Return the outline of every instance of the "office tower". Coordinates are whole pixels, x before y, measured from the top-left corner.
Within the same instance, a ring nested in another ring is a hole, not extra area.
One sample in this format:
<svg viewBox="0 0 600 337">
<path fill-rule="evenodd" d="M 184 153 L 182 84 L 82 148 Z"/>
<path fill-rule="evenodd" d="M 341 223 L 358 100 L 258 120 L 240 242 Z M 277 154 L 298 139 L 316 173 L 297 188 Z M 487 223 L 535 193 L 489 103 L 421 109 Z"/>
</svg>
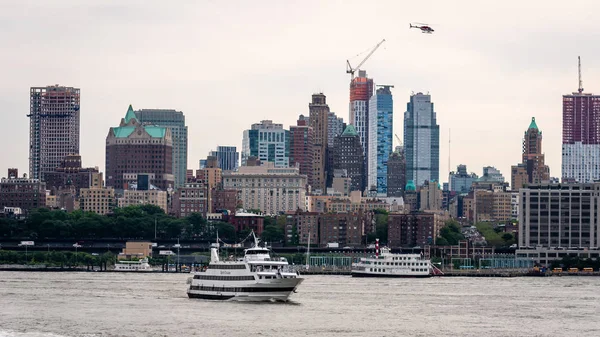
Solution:
<svg viewBox="0 0 600 337">
<path fill-rule="evenodd" d="M 338 136 L 343 132 L 345 128 L 345 124 L 342 117 L 338 117 L 334 112 L 329 112 L 328 117 L 328 145 L 331 149 L 334 144 L 334 138 Z"/>
<path fill-rule="evenodd" d="M 284 168 L 289 166 L 289 131 L 283 129 L 283 125 L 273 123 L 272 120 L 264 120 L 259 123 L 252 124 L 251 129 L 245 130 L 243 134 L 242 155 L 242 165 L 245 166 L 247 159 L 251 156 L 255 156 L 262 162 L 273 162 L 276 167 Z"/>
<path fill-rule="evenodd" d="M 309 125 L 309 120 L 305 118 L 302 114 L 297 122 L 297 126 L 290 126 L 290 167 L 294 167 L 298 166 L 300 170 L 300 174 L 307 176 L 307 181 L 309 185 L 313 184 L 312 176 L 313 174 L 313 167 L 314 133 L 313 129 Z"/>
<path fill-rule="evenodd" d="M 368 189 L 376 188 L 377 194 L 382 195 L 387 195 L 387 171 L 388 159 L 392 152 L 393 132 L 393 98 L 390 90 L 393 86 L 386 85 L 379 87 L 369 101 L 368 130 L 368 149 L 366 154 L 367 158 L 368 184 Z"/>
<path fill-rule="evenodd" d="M 55 85 L 51 86 L 30 88 L 30 132 L 29 166 L 30 178 L 44 180 L 44 173 L 52 171 L 59 166 L 65 156 L 79 153 L 80 141 L 80 89 L 78 88 Z"/>
<path fill-rule="evenodd" d="M 562 130 L 563 134 L 562 143 L 562 177 L 563 181 L 573 181 L 583 183 L 592 182 L 600 178 L 600 95 L 594 95 L 590 93 L 584 93 L 581 78 L 581 71 L 579 65 L 579 85 L 578 92 L 574 92 L 570 95 L 563 95 L 563 123 Z"/>
<path fill-rule="evenodd" d="M 125 117 L 121 121 L 119 127 L 111 127 L 106 139 L 106 172 L 107 176 L 106 185 L 118 190 L 129 189 L 129 184 L 137 184 L 137 174 L 149 174 L 151 184 L 163 190 L 173 187 L 174 181 L 172 160 L 173 150 L 173 145 L 170 128 L 146 124 L 145 126 L 140 122 L 130 105 Z"/>
<path fill-rule="evenodd" d="M 173 165 L 172 172 L 175 178 L 175 187 L 181 187 L 185 183 L 187 166 L 188 142 L 188 130 L 185 124 L 185 115 L 180 111 L 168 109 L 142 109 L 135 112 L 140 123 L 153 125 L 170 128 L 173 145 L 172 164 Z"/>
<path fill-rule="evenodd" d="M 404 146 L 397 146 L 396 149 L 389 157 L 387 165 L 387 197 L 399 197 L 403 196 L 406 183 L 406 163 L 404 151 Z"/>
<path fill-rule="evenodd" d="M 333 163 L 333 169 L 345 170 L 347 174 L 347 177 L 351 178 L 351 191 L 365 191 L 364 156 L 364 152 L 361 145 L 360 138 L 353 125 L 348 125 L 342 134 L 334 139 L 334 147 L 333 154 L 334 158 Z"/>
<path fill-rule="evenodd" d="M 355 129 L 358 134 L 364 151 L 368 150 L 368 124 L 369 100 L 373 93 L 373 80 L 367 77 L 366 71 L 362 70 L 358 70 L 358 76 L 353 78 L 350 84 L 350 111 L 348 124 L 354 125 Z"/>
<path fill-rule="evenodd" d="M 420 186 L 426 181 L 439 181 L 439 125 L 437 125 L 436 116 L 430 94 L 419 93 L 411 95 L 404 118 L 404 142 L 406 157 L 406 179 L 414 181 L 416 186 Z"/>
<path fill-rule="evenodd" d="M 457 171 L 450 172 L 449 177 L 449 189 L 454 192 L 461 193 L 468 193 L 471 189 L 473 182 L 477 180 L 478 176 L 474 173 L 468 173 L 466 165 L 461 164 L 457 166 Z"/>
<path fill-rule="evenodd" d="M 326 102 L 326 96 L 322 93 L 312 94 L 312 101 L 309 105 L 309 121 L 314 133 L 313 162 L 313 181 L 312 188 L 314 192 L 326 193 L 327 164 L 328 134 L 328 129 L 329 107 Z"/>
<path fill-rule="evenodd" d="M 549 168 L 544 162 L 545 157 L 542 151 L 542 133 L 539 129 L 535 121 L 535 117 L 532 117 L 532 120 L 523 138 L 522 157 L 522 162 L 517 165 L 511 167 L 511 186 L 512 190 L 518 190 L 525 185 L 532 184 L 537 184 L 550 180 Z"/>
<path fill-rule="evenodd" d="M 218 163 L 218 167 L 225 171 L 231 171 L 237 169 L 239 165 L 239 154 L 235 146 L 217 146 L 217 151 L 210 151 L 209 156 L 215 157 Z"/>
</svg>

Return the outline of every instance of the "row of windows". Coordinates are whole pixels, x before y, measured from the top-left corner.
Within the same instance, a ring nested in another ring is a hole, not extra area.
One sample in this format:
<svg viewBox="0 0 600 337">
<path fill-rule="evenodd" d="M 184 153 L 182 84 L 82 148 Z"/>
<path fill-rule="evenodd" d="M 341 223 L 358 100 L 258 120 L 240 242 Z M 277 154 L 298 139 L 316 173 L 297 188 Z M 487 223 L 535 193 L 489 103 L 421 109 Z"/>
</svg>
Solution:
<svg viewBox="0 0 600 337">
<path fill-rule="evenodd" d="M 246 266 L 242 264 L 212 264 L 208 266 L 208 268 L 213 269 L 246 269 Z"/>
<path fill-rule="evenodd" d="M 190 290 L 208 291 L 231 292 L 287 292 L 295 290 L 293 287 L 269 288 L 244 287 L 232 287 L 198 286 L 190 286 Z"/>
<path fill-rule="evenodd" d="M 254 276 L 228 276 L 208 275 L 196 275 L 195 274 L 194 279 L 210 280 L 227 281 L 250 281 L 254 280 Z"/>
</svg>

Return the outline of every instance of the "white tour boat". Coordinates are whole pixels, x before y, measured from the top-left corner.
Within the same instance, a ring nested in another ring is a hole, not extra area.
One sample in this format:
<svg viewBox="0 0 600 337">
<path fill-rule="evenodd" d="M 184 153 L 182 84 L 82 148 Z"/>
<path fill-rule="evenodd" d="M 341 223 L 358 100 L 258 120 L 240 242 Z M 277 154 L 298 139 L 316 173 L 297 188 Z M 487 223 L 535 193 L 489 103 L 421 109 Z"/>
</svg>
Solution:
<svg viewBox="0 0 600 337">
<path fill-rule="evenodd" d="M 152 271 L 152 269 L 148 262 L 148 261 L 147 257 L 143 259 L 139 259 L 138 261 L 118 261 L 115 265 L 115 271 L 124 271 L 122 272 L 131 271 Z"/>
<path fill-rule="evenodd" d="M 289 297 L 297 288 L 303 280 L 296 271 L 292 270 L 285 258 L 271 258 L 269 249 L 259 246 L 258 240 L 254 235 L 254 247 L 245 250 L 245 256 L 235 261 L 220 261 L 217 247 L 211 247 L 211 260 L 205 271 L 195 272 L 193 277 L 188 280 L 189 285 L 188 294 L 189 298 L 195 298 L 219 300 L 256 301 L 287 301 Z"/>
<path fill-rule="evenodd" d="M 422 258 L 421 254 L 392 254 L 389 248 L 381 247 L 381 253 L 379 253 L 378 243 L 376 246 L 376 255 L 371 257 L 364 258 L 360 258 L 359 262 L 352 264 L 351 276 L 356 277 L 412 277 L 420 278 L 431 277 L 433 273 L 433 269 L 430 260 Z"/>
</svg>

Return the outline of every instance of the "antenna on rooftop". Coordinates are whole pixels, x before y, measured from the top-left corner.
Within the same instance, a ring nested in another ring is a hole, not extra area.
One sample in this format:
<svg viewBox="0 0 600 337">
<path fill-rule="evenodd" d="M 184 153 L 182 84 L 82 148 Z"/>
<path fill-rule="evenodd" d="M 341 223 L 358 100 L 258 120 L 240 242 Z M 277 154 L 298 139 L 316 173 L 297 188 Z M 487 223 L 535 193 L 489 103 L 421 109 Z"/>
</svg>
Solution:
<svg viewBox="0 0 600 337">
<path fill-rule="evenodd" d="M 580 56 L 578 56 L 578 77 L 579 81 L 578 92 L 581 94 L 583 91 L 584 90 L 582 84 L 581 66 Z"/>
<path fill-rule="evenodd" d="M 451 172 L 451 164 L 450 160 L 451 156 L 451 130 L 449 127 L 449 132 L 448 149 L 448 173 Z"/>
</svg>

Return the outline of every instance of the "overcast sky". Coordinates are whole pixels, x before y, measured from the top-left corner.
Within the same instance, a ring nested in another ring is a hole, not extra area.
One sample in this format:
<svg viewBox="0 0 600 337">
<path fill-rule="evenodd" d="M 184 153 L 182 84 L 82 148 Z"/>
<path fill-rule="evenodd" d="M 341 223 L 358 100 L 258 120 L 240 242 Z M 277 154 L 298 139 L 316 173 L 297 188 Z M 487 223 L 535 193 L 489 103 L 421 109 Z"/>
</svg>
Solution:
<svg viewBox="0 0 600 337">
<path fill-rule="evenodd" d="M 270 119 L 287 127 L 294 124 L 299 114 L 307 114 L 312 92 L 325 92 L 330 109 L 348 121 L 349 75 L 345 73 L 346 58 L 356 65 L 365 54 L 355 57 L 383 39 L 387 40 L 363 67 L 377 84 L 394 84 L 394 131 L 402 138 L 403 116 L 411 92 L 430 92 L 441 130 L 440 180 L 448 181 L 448 135 L 451 128 L 451 171 L 462 163 L 481 176 L 482 166 L 496 166 L 510 182 L 510 167 L 521 160 L 522 136 L 533 115 L 544 136 L 543 147 L 552 176 L 560 176 L 561 150 L 561 95 L 577 90 L 577 56 L 581 54 L 585 92 L 600 92 L 599 74 L 600 30 L 599 1 L 476 1 L 310 1 L 235 1 L 204 0 L 192 1 L 90 1 L 0 1 L 0 109 L 1 119 L 0 176 L 6 176 L 7 167 L 18 167 L 21 172 L 28 172 L 29 112 L 29 87 L 57 84 L 81 88 L 81 152 L 84 166 L 97 166 L 104 172 L 105 140 L 110 126 L 117 126 L 131 103 L 134 108 L 168 108 L 184 111 L 189 129 L 188 168 L 198 169 L 198 161 L 218 145 L 241 145 L 242 131 L 260 120 Z M 436 32 L 430 36 L 409 28 L 409 22 L 424 22 L 432 25 Z"/>
</svg>

